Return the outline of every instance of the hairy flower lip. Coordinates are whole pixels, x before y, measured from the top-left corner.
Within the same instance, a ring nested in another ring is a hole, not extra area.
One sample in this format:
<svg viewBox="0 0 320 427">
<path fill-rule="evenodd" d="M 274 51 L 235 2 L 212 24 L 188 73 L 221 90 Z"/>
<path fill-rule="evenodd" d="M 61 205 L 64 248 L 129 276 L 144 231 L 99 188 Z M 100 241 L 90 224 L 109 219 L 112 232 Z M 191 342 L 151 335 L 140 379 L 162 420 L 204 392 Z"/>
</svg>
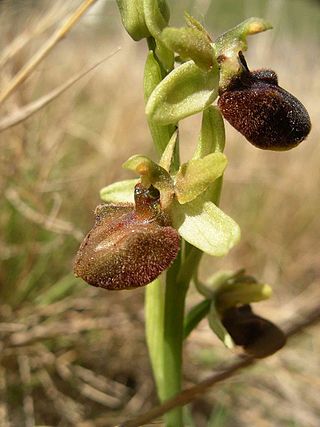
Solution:
<svg viewBox="0 0 320 427">
<path fill-rule="evenodd" d="M 277 75 L 274 71 L 267 69 L 252 71 L 248 69 L 243 56 L 238 55 L 243 69 L 241 74 L 233 78 L 227 88 L 220 91 L 220 97 L 218 101 L 218 105 L 225 119 L 251 143 L 258 148 L 281 151 L 285 151 L 295 147 L 307 137 L 311 129 L 311 123 L 309 115 L 302 103 L 293 95 L 278 85 Z"/>
<path fill-rule="evenodd" d="M 113 290 L 131 289 L 146 285 L 155 279 L 166 269 L 171 265 L 178 253 L 180 239 L 177 232 L 171 225 L 168 216 L 160 210 L 159 192 L 152 187 L 148 189 L 144 188 L 141 184 L 137 184 L 135 190 L 135 204 L 102 204 L 95 209 L 96 221 L 91 231 L 87 234 L 78 251 L 74 264 L 74 273 L 91 285 Z"/>
</svg>

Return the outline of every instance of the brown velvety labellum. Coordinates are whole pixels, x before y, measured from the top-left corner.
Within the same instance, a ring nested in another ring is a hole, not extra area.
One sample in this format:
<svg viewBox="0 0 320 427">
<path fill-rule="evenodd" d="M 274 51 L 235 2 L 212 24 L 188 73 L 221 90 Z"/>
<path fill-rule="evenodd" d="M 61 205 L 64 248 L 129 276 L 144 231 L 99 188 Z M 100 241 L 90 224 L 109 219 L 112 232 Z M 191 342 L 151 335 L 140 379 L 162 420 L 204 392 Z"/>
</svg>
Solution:
<svg viewBox="0 0 320 427">
<path fill-rule="evenodd" d="M 307 111 L 300 101 L 291 94 L 278 85 L 277 76 L 275 72 L 271 70 L 260 70 L 252 72 L 245 70 L 241 76 L 234 79 L 227 90 L 222 93 L 218 101 L 218 105 L 225 119 L 236 129 L 250 142 L 258 148 L 270 150 L 288 150 L 296 146 L 306 138 L 310 131 L 311 127 L 310 119 Z"/>
<path fill-rule="evenodd" d="M 96 221 L 92 229 L 85 238 L 77 254 L 74 264 L 75 275 L 80 277 L 91 285 L 113 290 L 128 289 L 146 285 L 159 276 L 164 270 L 168 268 L 177 255 L 179 248 L 179 236 L 176 230 L 170 226 L 168 219 L 159 211 L 159 201 L 157 190 L 153 189 L 149 191 L 138 184 L 135 193 L 135 204 L 123 204 L 119 205 L 107 204 L 98 206 L 95 213 Z"/>
<path fill-rule="evenodd" d="M 256 358 L 264 358 L 274 353 L 284 346 L 286 341 L 285 335 L 283 333 L 277 326 L 268 320 L 254 314 L 248 304 L 243 306 L 230 308 L 223 313 L 222 323 L 231 336 L 235 344 L 243 347 L 246 353 Z"/>
</svg>

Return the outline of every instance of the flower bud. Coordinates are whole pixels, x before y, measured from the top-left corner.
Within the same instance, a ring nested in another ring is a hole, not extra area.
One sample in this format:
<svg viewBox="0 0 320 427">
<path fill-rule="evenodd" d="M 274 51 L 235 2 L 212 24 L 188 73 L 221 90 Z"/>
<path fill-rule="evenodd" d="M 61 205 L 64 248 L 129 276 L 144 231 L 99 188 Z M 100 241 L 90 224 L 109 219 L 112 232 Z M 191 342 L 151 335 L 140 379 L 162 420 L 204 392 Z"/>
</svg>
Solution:
<svg viewBox="0 0 320 427">
<path fill-rule="evenodd" d="M 147 26 L 145 22 L 144 10 L 143 5 L 143 0 L 134 0 L 136 1 L 128 0 L 116 0 L 120 11 L 122 22 L 126 30 L 133 39 L 137 41 L 143 38 L 149 37 L 151 35 Z"/>
<path fill-rule="evenodd" d="M 276 73 L 271 70 L 262 70 L 250 72 L 247 68 L 245 61 L 241 53 L 240 56 L 244 70 L 241 74 L 233 79 L 226 90 L 222 93 L 218 101 L 218 105 L 225 119 L 236 129 L 250 142 L 258 148 L 270 150 L 288 150 L 296 146 L 306 138 L 310 131 L 311 127 L 310 119 L 307 111 L 300 101 L 291 94 L 279 86 Z"/>
<path fill-rule="evenodd" d="M 96 220 L 92 229 L 85 238 L 80 247 L 74 263 L 74 273 L 91 285 L 113 290 L 128 289 L 146 285 L 159 276 L 164 270 L 168 268 L 177 255 L 179 248 L 179 236 L 176 230 L 171 226 L 168 217 L 160 210 L 160 194 L 153 186 L 147 189 L 138 183 L 135 188 L 135 204 L 109 204 L 99 205 L 95 212 Z"/>
<path fill-rule="evenodd" d="M 282 331 L 275 325 L 271 322 L 253 313 L 250 305 L 243 305 L 238 307 L 232 307 L 224 312 L 222 318 L 222 323 L 232 338 L 235 344 L 243 347 L 246 353 L 251 356 L 257 358 L 264 358 L 274 353 L 280 349 L 285 345 L 286 339 Z"/>
</svg>

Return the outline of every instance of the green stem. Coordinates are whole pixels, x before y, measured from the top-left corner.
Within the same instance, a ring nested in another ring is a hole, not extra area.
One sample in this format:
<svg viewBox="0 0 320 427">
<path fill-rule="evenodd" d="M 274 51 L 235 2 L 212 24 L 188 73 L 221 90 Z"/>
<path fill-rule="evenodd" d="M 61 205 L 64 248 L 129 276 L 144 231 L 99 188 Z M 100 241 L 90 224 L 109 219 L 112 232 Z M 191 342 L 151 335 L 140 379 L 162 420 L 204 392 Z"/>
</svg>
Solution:
<svg viewBox="0 0 320 427">
<path fill-rule="evenodd" d="M 182 353 L 183 331 L 183 325 L 186 291 L 187 293 L 188 283 L 177 282 L 177 278 L 180 267 L 181 259 L 181 253 L 167 274 L 165 298 L 164 336 L 163 357 L 163 365 L 165 382 L 164 385 L 164 400 L 170 398 L 181 390 L 182 372 Z M 183 427 L 182 408 L 176 408 L 166 415 L 166 427 Z"/>
<path fill-rule="evenodd" d="M 162 402 L 164 399 L 164 382 L 163 359 L 163 345 L 164 323 L 164 285 L 159 277 L 152 283 L 147 286 L 145 292 L 145 330 L 148 349 L 152 368 L 156 384 L 157 392 L 160 399 Z"/>
<path fill-rule="evenodd" d="M 164 342 L 163 369 L 165 381 L 163 392 L 166 400 L 181 391 L 182 380 L 183 344 L 185 302 L 186 296 L 190 281 L 203 253 L 185 242 L 182 242 L 182 248 L 178 257 L 173 265 L 169 270 L 167 274 L 165 301 L 164 334 Z M 178 407 L 166 414 L 166 427 L 183 427 L 183 419 L 182 408 Z"/>
</svg>

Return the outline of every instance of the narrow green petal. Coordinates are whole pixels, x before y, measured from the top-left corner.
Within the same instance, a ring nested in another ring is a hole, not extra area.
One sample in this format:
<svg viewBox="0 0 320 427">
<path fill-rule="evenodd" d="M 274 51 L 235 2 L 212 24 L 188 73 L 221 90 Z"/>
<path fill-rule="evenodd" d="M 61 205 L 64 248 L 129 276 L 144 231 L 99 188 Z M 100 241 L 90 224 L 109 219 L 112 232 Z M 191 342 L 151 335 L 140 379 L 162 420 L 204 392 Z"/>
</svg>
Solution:
<svg viewBox="0 0 320 427">
<path fill-rule="evenodd" d="M 215 303 L 214 299 L 211 303 L 210 310 L 208 317 L 209 326 L 219 339 L 223 342 L 226 347 L 232 349 L 234 346 L 233 340 L 228 332 L 221 322 L 220 317 L 216 309 Z"/>
</svg>

